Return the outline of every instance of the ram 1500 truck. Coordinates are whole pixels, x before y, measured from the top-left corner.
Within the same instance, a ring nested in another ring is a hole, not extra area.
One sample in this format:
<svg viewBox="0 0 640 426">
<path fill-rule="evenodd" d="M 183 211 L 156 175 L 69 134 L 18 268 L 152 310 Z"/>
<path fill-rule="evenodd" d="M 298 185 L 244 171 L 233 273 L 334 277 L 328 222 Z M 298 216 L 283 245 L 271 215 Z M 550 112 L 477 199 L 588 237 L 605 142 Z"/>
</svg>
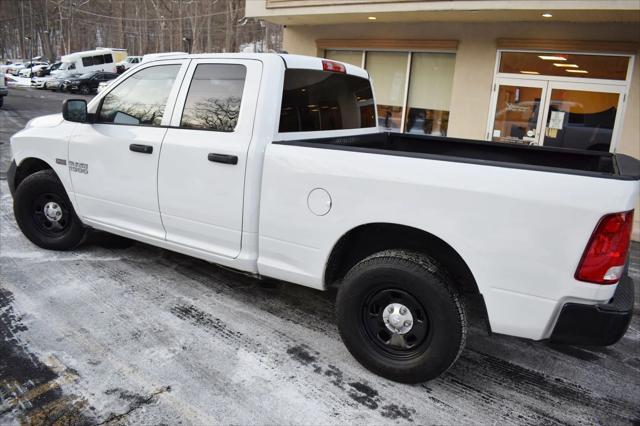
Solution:
<svg viewBox="0 0 640 426">
<path fill-rule="evenodd" d="M 148 61 L 122 75 L 91 101 L 66 100 L 61 114 L 36 118 L 11 138 L 13 161 L 8 176 L 16 220 L 23 233 L 35 244 L 46 249 L 69 250 L 81 243 L 88 227 L 103 230 L 263 277 L 270 277 L 318 289 L 337 288 L 337 321 L 342 338 L 352 355 L 371 371 L 399 382 L 419 382 L 434 378 L 449 368 L 464 348 L 467 327 L 463 294 L 475 294 L 484 307 L 491 331 L 536 340 L 595 345 L 611 345 L 624 335 L 632 314 L 633 284 L 625 269 L 640 174 L 640 162 L 625 155 L 380 132 L 373 92 L 366 70 L 350 65 L 311 57 L 273 54 L 178 54 Z"/>
</svg>

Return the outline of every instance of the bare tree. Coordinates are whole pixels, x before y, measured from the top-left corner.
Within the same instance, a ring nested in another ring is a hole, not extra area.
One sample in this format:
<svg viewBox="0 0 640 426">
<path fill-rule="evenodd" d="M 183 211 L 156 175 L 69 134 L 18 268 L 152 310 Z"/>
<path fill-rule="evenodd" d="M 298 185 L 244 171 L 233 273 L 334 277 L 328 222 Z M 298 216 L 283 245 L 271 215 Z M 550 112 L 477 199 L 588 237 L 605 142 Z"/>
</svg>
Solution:
<svg viewBox="0 0 640 426">
<path fill-rule="evenodd" d="M 127 49 L 129 54 L 142 54 L 190 49 L 195 53 L 203 52 L 236 51 L 247 47 L 254 51 L 280 50 L 282 27 L 255 19 L 244 19 L 245 0 L 7 0 L 2 0 L 2 14 L 0 18 L 0 58 L 11 59 L 26 59 L 30 56 L 43 56 L 51 60 L 74 51 L 89 50 L 99 46 Z"/>
</svg>

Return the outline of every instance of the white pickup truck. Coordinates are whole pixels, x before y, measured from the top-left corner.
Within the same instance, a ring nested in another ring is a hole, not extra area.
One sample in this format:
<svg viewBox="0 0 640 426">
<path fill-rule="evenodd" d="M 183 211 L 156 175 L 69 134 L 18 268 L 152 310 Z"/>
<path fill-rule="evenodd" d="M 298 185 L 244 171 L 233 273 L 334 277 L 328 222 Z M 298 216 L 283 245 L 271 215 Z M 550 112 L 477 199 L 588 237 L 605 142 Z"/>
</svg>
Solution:
<svg viewBox="0 0 640 426">
<path fill-rule="evenodd" d="M 491 331 L 536 340 L 548 339 L 571 344 L 608 345 L 620 339 L 627 329 L 633 309 L 633 283 L 625 272 L 634 208 L 638 195 L 640 162 L 624 155 L 381 132 L 377 126 L 376 105 L 367 72 L 359 67 L 318 58 L 273 54 L 183 54 L 151 60 L 122 75 L 87 104 L 85 100 L 66 100 L 61 114 L 36 118 L 11 138 L 13 161 L 8 176 L 17 222 L 25 236 L 41 248 L 71 250 L 82 242 L 87 228 L 97 228 L 259 276 L 270 277 L 318 289 L 337 288 L 337 321 L 345 344 L 356 359 L 373 372 L 400 382 L 421 382 L 438 376 L 454 363 L 464 346 L 467 326 L 463 300 L 476 300 L 483 305 Z"/>
</svg>

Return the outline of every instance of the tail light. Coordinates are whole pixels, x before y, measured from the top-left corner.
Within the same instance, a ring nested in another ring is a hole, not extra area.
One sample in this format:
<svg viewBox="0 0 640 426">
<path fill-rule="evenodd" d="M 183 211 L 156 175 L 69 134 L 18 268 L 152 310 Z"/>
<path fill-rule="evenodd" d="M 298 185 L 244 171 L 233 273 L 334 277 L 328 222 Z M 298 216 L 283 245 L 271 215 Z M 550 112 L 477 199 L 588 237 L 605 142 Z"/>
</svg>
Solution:
<svg viewBox="0 0 640 426">
<path fill-rule="evenodd" d="M 614 284 L 621 278 L 626 261 L 629 247 L 633 221 L 633 210 L 625 212 L 605 215 L 599 222 L 586 247 L 575 275 L 577 280 L 600 284 Z"/>
<path fill-rule="evenodd" d="M 342 64 L 337 62 L 326 60 L 322 60 L 323 70 L 326 71 L 342 73 L 346 73 L 346 67 Z"/>
</svg>

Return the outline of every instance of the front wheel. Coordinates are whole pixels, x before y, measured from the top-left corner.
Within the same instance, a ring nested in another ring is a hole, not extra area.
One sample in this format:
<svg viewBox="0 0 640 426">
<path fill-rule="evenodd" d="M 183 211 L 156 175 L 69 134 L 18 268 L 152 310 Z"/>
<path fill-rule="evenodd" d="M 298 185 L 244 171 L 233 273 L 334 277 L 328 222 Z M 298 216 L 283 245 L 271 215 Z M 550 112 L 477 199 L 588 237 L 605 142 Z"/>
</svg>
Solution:
<svg viewBox="0 0 640 426">
<path fill-rule="evenodd" d="M 345 344 L 353 356 L 369 370 L 391 380 L 407 383 L 419 383 L 435 378 L 447 370 L 456 360 L 464 347 L 466 336 L 466 321 L 464 308 L 449 276 L 433 259 L 423 254 L 398 250 L 387 250 L 373 255 L 361 261 L 350 270 L 339 289 L 336 303 L 339 330 Z"/>
<path fill-rule="evenodd" d="M 76 247 L 82 240 L 85 234 L 85 230 L 80 220 L 77 216 L 62 184 L 53 170 L 43 170 L 26 177 L 17 187 L 14 199 L 14 214 L 19 227 L 23 233 L 31 242 L 45 249 L 60 250 L 67 250 Z"/>
<path fill-rule="evenodd" d="M 91 89 L 87 86 L 86 85 L 82 85 L 81 87 L 80 85 L 80 93 L 84 95 L 89 95 L 91 93 Z"/>
</svg>

